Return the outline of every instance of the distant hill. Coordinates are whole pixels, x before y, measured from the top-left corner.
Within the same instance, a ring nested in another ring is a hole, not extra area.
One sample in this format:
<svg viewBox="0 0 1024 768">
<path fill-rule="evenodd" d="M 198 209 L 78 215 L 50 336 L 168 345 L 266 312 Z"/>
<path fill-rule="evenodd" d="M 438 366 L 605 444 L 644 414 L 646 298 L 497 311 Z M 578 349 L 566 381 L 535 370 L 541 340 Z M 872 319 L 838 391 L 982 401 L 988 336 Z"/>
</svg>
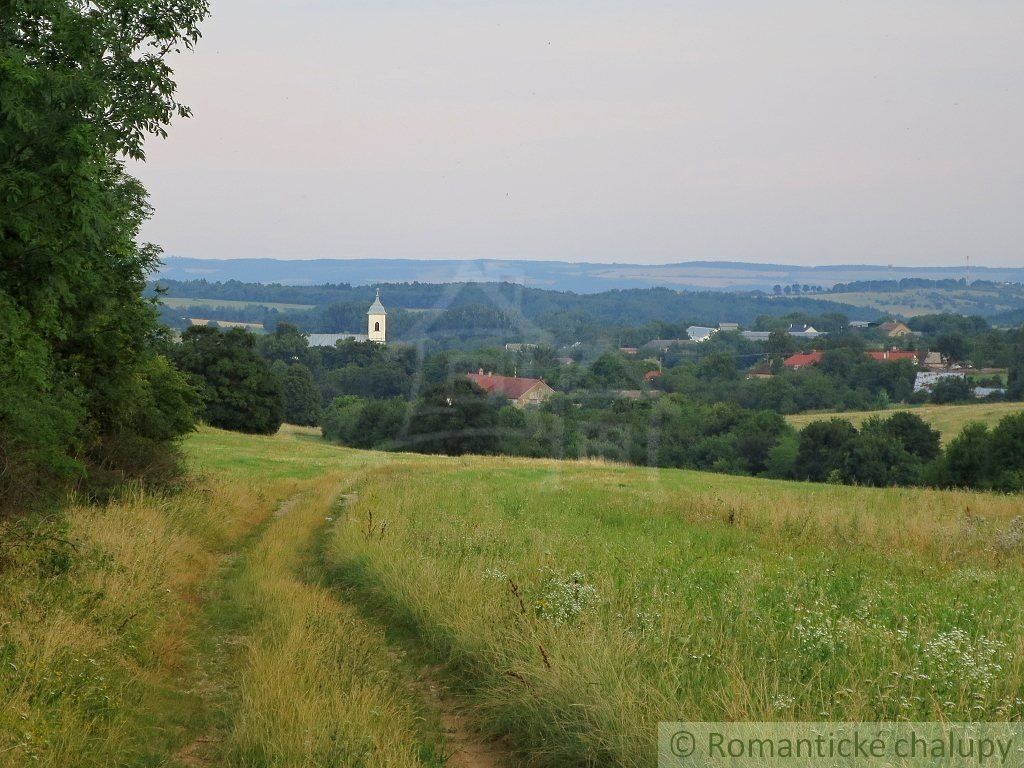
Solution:
<svg viewBox="0 0 1024 768">
<path fill-rule="evenodd" d="M 829 288 L 838 283 L 909 278 L 940 280 L 965 278 L 963 267 L 890 267 L 879 265 L 813 266 L 758 264 L 739 262 L 689 262 L 661 265 L 611 264 L 513 260 L 465 260 L 327 259 L 305 260 L 253 259 L 217 260 L 167 257 L 158 277 L 166 279 L 187 280 L 204 278 L 211 281 L 238 280 L 253 283 L 278 283 L 290 285 L 311 285 L 327 283 L 346 283 L 357 286 L 378 283 L 417 282 L 433 283 L 468 282 L 505 282 L 578 293 L 593 293 L 626 288 L 671 287 L 678 290 L 771 291 L 774 285 L 808 285 Z M 1024 268 L 999 268 L 971 267 L 971 279 L 1001 282 L 1024 282 Z"/>
</svg>

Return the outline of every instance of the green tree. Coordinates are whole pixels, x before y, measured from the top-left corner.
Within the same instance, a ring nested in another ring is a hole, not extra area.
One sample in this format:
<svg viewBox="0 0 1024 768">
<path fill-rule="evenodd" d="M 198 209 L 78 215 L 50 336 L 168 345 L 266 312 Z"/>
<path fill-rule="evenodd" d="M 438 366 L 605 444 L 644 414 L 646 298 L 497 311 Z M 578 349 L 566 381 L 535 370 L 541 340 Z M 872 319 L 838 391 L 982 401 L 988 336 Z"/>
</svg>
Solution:
<svg viewBox="0 0 1024 768">
<path fill-rule="evenodd" d="M 306 426 L 319 425 L 322 414 L 322 401 L 320 392 L 309 369 L 300 363 L 293 363 L 278 373 L 282 393 L 284 419 L 287 423 Z M 284 366 L 279 362 L 274 366 Z"/>
<path fill-rule="evenodd" d="M 799 445 L 794 473 L 797 478 L 821 482 L 825 481 L 832 471 L 843 467 L 850 445 L 858 433 L 856 429 L 849 421 L 837 418 L 812 422 L 802 429 L 799 436 Z"/>
<path fill-rule="evenodd" d="M 951 363 L 963 361 L 966 357 L 967 351 L 967 347 L 964 337 L 958 333 L 946 333 L 937 337 L 935 344 L 935 349 L 939 352 Z"/>
<path fill-rule="evenodd" d="M 183 386 L 154 361 L 157 314 L 153 304 L 141 297 L 146 275 L 157 263 L 158 249 L 136 243 L 141 225 L 150 213 L 143 187 L 123 170 L 123 156 L 142 159 L 144 138 L 163 135 L 171 118 L 189 113 L 176 99 L 168 55 L 193 45 L 207 7 L 205 0 L 124 0 L 114 3 L 86 3 L 75 0 L 17 0 L 0 4 L 0 315 L 4 324 L 18 324 L 12 343 L 31 370 L 0 382 L 0 453 L 18 453 L 17 465 L 34 467 L 40 476 L 66 476 L 92 461 L 112 462 L 123 451 L 112 451 L 109 442 L 131 435 L 138 425 L 159 421 L 159 414 L 142 414 L 150 389 Z M 18 415 L 29 381 L 35 377 L 37 385 L 31 392 L 43 417 L 38 434 L 27 434 Z M 150 443 L 164 451 L 177 433 Z M 20 484 L 3 468 L 0 484 Z M 158 383 L 146 381 L 151 374 L 162 378 Z"/>
<path fill-rule="evenodd" d="M 500 407 L 469 380 L 458 378 L 430 390 L 415 403 L 410 419 L 406 447 L 420 452 L 459 455 L 468 453 L 483 454 L 494 454 L 499 444 L 498 423 L 497 414 Z"/>
<path fill-rule="evenodd" d="M 283 421 L 283 407 L 281 385 L 268 364 L 255 350 L 255 339 L 250 333 L 239 329 L 222 332 L 204 327 L 192 327 L 185 332 L 175 355 L 178 366 L 193 377 L 203 401 L 203 417 L 209 424 L 226 429 L 257 434 L 271 434 L 277 431 Z"/>
<path fill-rule="evenodd" d="M 840 468 L 841 478 L 847 483 L 880 487 L 913 484 L 920 480 L 921 461 L 907 451 L 900 439 L 887 431 L 882 421 L 875 418 L 867 421 L 859 433 L 846 446 Z"/>
<path fill-rule="evenodd" d="M 880 423 L 879 427 L 884 433 L 896 438 L 907 452 L 924 462 L 929 462 L 938 457 L 941 451 L 941 434 L 916 414 L 904 411 L 899 411 Z"/>
<path fill-rule="evenodd" d="M 357 438 L 357 429 L 363 409 L 368 401 L 356 396 L 342 396 L 334 399 L 324 413 L 322 420 L 322 431 L 325 439 L 345 445 L 355 445 Z"/>
<path fill-rule="evenodd" d="M 991 434 L 986 426 L 980 423 L 970 423 L 961 430 L 960 434 L 951 441 L 944 453 L 940 481 L 942 485 L 966 488 L 984 488 L 990 483 L 993 469 L 993 455 Z"/>
<path fill-rule="evenodd" d="M 995 486 L 1001 490 L 1008 491 L 1024 490 L 1024 414 L 1016 414 L 1003 417 L 991 433 L 991 444 Z"/>
</svg>

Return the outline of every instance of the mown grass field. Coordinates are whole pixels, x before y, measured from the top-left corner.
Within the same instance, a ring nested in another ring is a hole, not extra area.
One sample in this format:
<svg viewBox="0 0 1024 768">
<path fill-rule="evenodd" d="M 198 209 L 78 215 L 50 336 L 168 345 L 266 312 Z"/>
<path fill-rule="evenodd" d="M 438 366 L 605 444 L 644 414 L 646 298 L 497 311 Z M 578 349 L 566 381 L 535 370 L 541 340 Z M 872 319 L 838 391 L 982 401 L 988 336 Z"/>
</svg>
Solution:
<svg viewBox="0 0 1024 768">
<path fill-rule="evenodd" d="M 1019 496 L 815 485 L 606 464 L 372 453 L 329 446 L 309 430 L 287 429 L 275 437 L 251 437 L 204 429 L 185 444 L 196 479 L 175 495 L 130 494 L 106 507 L 74 506 L 51 532 L 62 540 L 5 549 L 0 581 L 2 672 L 0 691 L 9 705 L 0 716 L 0 765 L 471 766 L 497 762 L 444 762 L 457 738 L 423 684 L 440 687 L 471 731 L 514 766 L 650 766 L 657 720 L 1019 719 L 1024 716 L 1024 504 Z"/>
<path fill-rule="evenodd" d="M 161 296 L 161 302 L 169 307 L 178 308 L 199 307 L 232 309 L 253 306 L 265 307 L 269 309 L 275 309 L 279 311 L 286 311 L 290 310 L 301 311 L 314 308 L 313 305 L 252 301 L 197 298 L 182 298 Z"/>
<path fill-rule="evenodd" d="M 836 417 L 847 419 L 858 427 L 867 419 L 873 417 L 885 417 L 897 411 L 909 411 L 918 415 L 941 433 L 944 444 L 955 438 L 967 423 L 978 422 L 994 427 L 1002 417 L 1022 412 L 1024 404 L 1017 402 L 1008 403 L 981 403 L 896 407 L 882 411 L 863 411 L 816 413 L 803 413 L 786 416 L 787 422 L 799 429 L 814 421 Z"/>
<path fill-rule="evenodd" d="M 968 315 L 1012 310 L 1020 305 L 1019 293 L 1007 288 L 1000 290 L 988 290 L 974 287 L 953 289 L 943 288 L 916 288 L 887 292 L 847 292 L 823 294 L 821 296 L 830 300 L 854 306 L 878 308 L 881 312 L 896 314 L 907 318 L 919 315 L 947 312 Z"/>
</svg>

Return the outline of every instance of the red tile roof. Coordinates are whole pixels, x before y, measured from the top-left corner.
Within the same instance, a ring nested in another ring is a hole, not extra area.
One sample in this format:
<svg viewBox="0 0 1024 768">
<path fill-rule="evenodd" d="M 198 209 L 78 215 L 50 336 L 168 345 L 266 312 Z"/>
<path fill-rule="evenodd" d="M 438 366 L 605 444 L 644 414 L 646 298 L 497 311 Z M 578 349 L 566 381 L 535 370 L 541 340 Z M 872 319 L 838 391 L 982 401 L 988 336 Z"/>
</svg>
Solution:
<svg viewBox="0 0 1024 768">
<path fill-rule="evenodd" d="M 907 360 L 917 362 L 919 353 L 911 351 L 885 350 L 887 351 L 871 351 L 866 353 L 868 356 L 877 361 L 890 361 Z"/>
<path fill-rule="evenodd" d="M 810 353 L 798 353 L 791 356 L 783 361 L 783 366 L 795 368 L 816 365 L 820 363 L 824 353 L 820 351 L 814 351 Z"/>
<path fill-rule="evenodd" d="M 658 377 L 662 376 L 662 372 L 658 370 L 652 370 L 646 372 L 643 377 L 645 381 L 650 381 Z"/>
<path fill-rule="evenodd" d="M 542 379 L 513 377 L 491 374 L 493 373 L 468 373 L 467 378 L 488 393 L 501 394 L 515 401 L 538 384 L 544 384 Z"/>
</svg>

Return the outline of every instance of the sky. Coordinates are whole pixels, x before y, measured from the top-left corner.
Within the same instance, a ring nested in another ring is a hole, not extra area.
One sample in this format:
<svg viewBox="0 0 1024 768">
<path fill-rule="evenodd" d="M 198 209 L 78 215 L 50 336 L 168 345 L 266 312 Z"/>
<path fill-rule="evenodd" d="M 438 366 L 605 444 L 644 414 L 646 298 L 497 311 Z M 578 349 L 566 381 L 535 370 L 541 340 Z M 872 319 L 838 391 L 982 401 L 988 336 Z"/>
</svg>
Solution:
<svg viewBox="0 0 1024 768">
<path fill-rule="evenodd" d="M 962 265 L 1024 266 L 1024 2 L 994 0 L 838 0 L 505 1 L 215 0 L 196 52 L 174 59 L 180 98 L 194 110 L 192 119 L 175 121 L 168 139 L 149 141 L 147 163 L 130 169 L 147 184 L 156 213 L 142 234 L 172 255 L 205 258 L 492 258 L 641 263 L 711 260 L 816 264 Z"/>
</svg>

